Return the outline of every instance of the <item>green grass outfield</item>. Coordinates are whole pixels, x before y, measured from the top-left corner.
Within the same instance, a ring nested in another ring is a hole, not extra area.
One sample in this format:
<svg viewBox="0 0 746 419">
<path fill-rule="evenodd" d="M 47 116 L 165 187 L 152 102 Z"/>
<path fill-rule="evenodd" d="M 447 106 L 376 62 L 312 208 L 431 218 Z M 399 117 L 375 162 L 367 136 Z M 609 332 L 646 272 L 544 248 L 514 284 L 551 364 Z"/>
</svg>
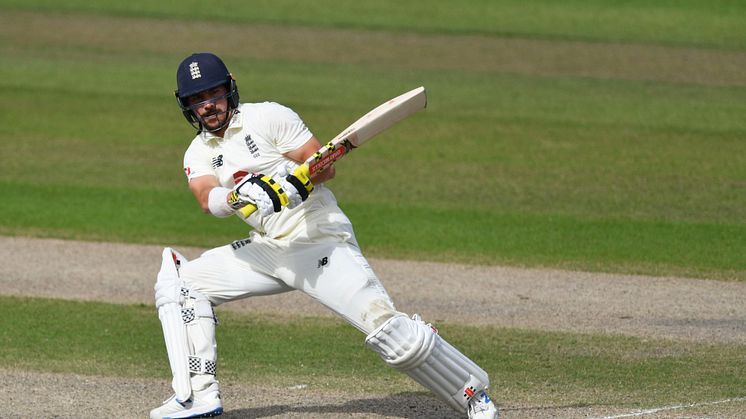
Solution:
<svg viewBox="0 0 746 419">
<path fill-rule="evenodd" d="M 673 341 L 490 328 L 476 328 L 444 325 L 439 333 L 465 351 L 491 375 L 494 395 L 500 403 L 541 405 L 610 406 L 635 408 L 696 401 L 720 400 L 742 396 L 746 380 L 746 365 L 743 361 L 743 346 L 721 344 L 682 344 Z M 68 373 L 167 379 L 170 375 L 159 323 L 151 305 L 125 305 L 40 299 L 1 297 L 0 364 L 24 369 Z M 278 319 L 219 312 L 221 324 L 217 329 L 220 346 L 220 376 L 223 381 L 251 384 L 271 383 L 278 388 L 304 382 L 312 388 L 351 389 L 379 394 L 404 389 L 415 391 L 409 378 L 385 366 L 375 353 L 364 348 L 362 334 L 342 322 L 328 318 Z"/>
<path fill-rule="evenodd" d="M 202 2 L 0 0 L 0 234 L 171 245 L 213 247 L 244 236 L 248 232 L 238 219 L 220 220 L 201 214 L 186 185 L 180 162 L 193 133 L 178 111 L 173 97 L 175 65 L 190 52 L 209 50 L 220 54 L 237 77 L 243 101 L 275 100 L 296 109 L 321 141 L 328 140 L 372 107 L 419 84 L 428 88 L 428 109 L 402 122 L 341 162 L 331 187 L 354 224 L 365 254 L 373 257 L 566 268 L 591 271 L 685 276 L 746 281 L 746 3 L 735 1 L 522 1 L 507 0 L 371 2 L 224 1 L 219 8 Z M 737 397 L 744 385 L 743 347 L 485 328 L 476 334 L 448 325 L 441 329 L 496 377 L 502 400 L 552 402 L 565 395 L 571 403 L 642 406 Z M 159 327 L 151 307 L 2 298 L 1 365 L 37 370 L 166 377 Z M 355 331 L 336 322 L 311 318 L 282 322 L 228 315 L 221 333 L 221 371 L 230 379 L 250 381 L 262 378 L 337 382 L 362 369 L 371 376 L 370 391 L 395 391 L 402 377 L 377 365 L 368 371 L 373 354 L 363 351 Z M 297 353 L 277 359 L 273 348 L 291 335 L 318 353 L 299 366 Z M 339 368 L 330 374 L 322 341 L 332 335 L 339 350 Z M 112 318 L 110 328 L 96 329 L 89 312 Z M 81 323 L 52 321 L 59 311 Z M 56 351 L 63 342 L 72 349 Z"/>
<path fill-rule="evenodd" d="M 0 192 L 0 234 L 205 246 L 223 244 L 246 234 L 239 220 L 219 220 L 200 214 L 181 173 L 181 156 L 193 133 L 178 112 L 173 97 L 175 64 L 190 52 L 209 49 L 222 55 L 238 78 L 243 100 L 275 100 L 294 107 L 323 142 L 374 106 L 420 84 L 428 88 L 429 108 L 391 129 L 338 165 L 339 177 L 329 183 L 356 226 L 363 249 L 369 256 L 569 268 L 587 270 L 737 279 L 746 279 L 746 145 L 745 15 L 739 2 L 676 2 L 574 3 L 472 2 L 456 12 L 445 3 L 411 3 L 408 7 L 366 6 L 324 7 L 308 4 L 291 14 L 289 2 L 233 2 L 225 8 L 171 7 L 158 2 L 3 1 L 0 17 L 0 53 L 9 59 L 0 68 Z"/>
</svg>

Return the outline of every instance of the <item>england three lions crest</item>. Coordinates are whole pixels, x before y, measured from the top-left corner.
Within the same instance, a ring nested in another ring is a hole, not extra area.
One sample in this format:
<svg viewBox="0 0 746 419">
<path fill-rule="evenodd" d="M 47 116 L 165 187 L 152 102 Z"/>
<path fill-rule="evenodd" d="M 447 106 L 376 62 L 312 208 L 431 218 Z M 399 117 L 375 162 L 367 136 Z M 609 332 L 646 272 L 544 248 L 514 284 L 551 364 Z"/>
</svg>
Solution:
<svg viewBox="0 0 746 419">
<path fill-rule="evenodd" d="M 251 135 L 246 135 L 245 140 L 244 138 L 247 147 L 249 151 L 252 155 L 253 158 L 259 157 L 260 153 L 258 147 L 255 142 L 251 137 Z"/>
</svg>

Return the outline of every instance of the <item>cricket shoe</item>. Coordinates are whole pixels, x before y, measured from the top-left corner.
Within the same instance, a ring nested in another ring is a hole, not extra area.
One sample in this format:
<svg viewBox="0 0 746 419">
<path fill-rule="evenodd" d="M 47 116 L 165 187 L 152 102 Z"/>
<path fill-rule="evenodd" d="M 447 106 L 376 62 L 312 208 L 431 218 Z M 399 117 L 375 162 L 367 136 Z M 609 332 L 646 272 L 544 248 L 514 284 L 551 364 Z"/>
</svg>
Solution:
<svg viewBox="0 0 746 419">
<path fill-rule="evenodd" d="M 204 418 L 217 416 L 222 414 L 223 410 L 217 385 L 212 385 L 205 390 L 197 392 L 195 391 L 191 399 L 183 402 L 178 401 L 175 394 L 163 403 L 163 405 L 150 411 L 150 419 L 173 419 L 196 418 Z"/>
<path fill-rule="evenodd" d="M 499 415 L 498 410 L 496 406 L 485 392 L 481 391 L 478 395 L 470 400 L 467 411 L 469 419 L 498 419 Z"/>
</svg>

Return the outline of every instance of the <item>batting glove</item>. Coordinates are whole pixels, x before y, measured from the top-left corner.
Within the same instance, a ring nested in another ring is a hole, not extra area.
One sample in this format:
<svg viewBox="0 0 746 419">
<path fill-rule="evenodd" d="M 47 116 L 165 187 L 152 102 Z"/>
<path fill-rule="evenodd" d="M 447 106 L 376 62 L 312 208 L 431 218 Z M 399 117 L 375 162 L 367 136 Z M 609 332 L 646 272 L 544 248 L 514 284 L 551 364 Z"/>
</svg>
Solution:
<svg viewBox="0 0 746 419">
<path fill-rule="evenodd" d="M 235 198 L 241 201 L 255 205 L 261 216 L 266 216 L 279 211 L 288 204 L 288 196 L 279 183 L 269 176 L 255 173 L 245 178 L 234 188 Z"/>
<path fill-rule="evenodd" d="M 314 187 L 310 180 L 307 167 L 304 165 L 299 166 L 293 163 L 289 163 L 280 168 L 277 173 L 278 181 L 286 192 L 289 201 L 287 207 L 291 209 L 295 208 L 308 198 L 309 194 L 313 191 Z"/>
</svg>

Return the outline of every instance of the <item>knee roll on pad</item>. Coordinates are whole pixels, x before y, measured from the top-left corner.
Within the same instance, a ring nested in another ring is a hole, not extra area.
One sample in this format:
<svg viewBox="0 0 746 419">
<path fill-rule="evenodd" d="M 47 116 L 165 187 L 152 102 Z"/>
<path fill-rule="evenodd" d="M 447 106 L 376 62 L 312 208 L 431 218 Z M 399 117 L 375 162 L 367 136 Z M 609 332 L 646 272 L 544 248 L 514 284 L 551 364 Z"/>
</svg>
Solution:
<svg viewBox="0 0 746 419">
<path fill-rule="evenodd" d="M 162 262 L 160 270 L 157 276 L 157 280 L 154 288 L 155 292 L 156 308 L 159 308 L 168 303 L 183 304 L 184 298 L 182 290 L 182 281 L 179 276 L 179 269 L 183 264 L 187 262 L 187 259 L 174 249 L 168 248 L 164 248 L 162 255 Z"/>
<path fill-rule="evenodd" d="M 379 354 L 388 365 L 405 373 L 422 385 L 432 391 L 454 409 L 463 413 L 472 397 L 489 386 L 489 378 L 485 371 L 439 336 L 432 326 L 423 322 L 416 315 L 411 319 L 403 315 L 391 318 L 366 337 L 366 345 Z"/>
</svg>

